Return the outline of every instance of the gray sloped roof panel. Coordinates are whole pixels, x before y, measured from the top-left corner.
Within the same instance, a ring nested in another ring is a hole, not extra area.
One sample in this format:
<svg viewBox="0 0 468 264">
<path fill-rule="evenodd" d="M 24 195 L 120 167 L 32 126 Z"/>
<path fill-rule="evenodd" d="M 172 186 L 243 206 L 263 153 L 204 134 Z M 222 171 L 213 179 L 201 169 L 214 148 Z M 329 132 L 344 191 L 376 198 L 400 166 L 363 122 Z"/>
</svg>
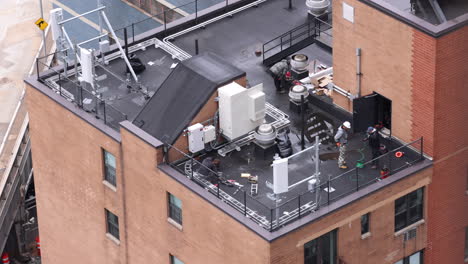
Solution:
<svg viewBox="0 0 468 264">
<path fill-rule="evenodd" d="M 229 64 L 217 56 L 212 54 L 204 54 L 179 63 L 163 83 L 137 116 L 133 122 L 134 124 L 164 143 L 173 144 L 182 132 L 205 104 L 218 87 L 241 77 L 246 73 Z"/>
</svg>

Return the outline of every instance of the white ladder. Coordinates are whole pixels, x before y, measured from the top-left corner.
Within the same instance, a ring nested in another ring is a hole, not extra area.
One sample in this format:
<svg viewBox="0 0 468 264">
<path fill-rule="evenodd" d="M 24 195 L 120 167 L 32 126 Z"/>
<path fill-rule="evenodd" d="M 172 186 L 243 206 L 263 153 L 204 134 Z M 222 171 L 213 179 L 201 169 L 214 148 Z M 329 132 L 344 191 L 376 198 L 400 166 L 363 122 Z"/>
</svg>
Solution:
<svg viewBox="0 0 468 264">
<path fill-rule="evenodd" d="M 256 183 L 252 183 L 251 186 L 251 193 L 252 197 L 253 195 L 257 195 L 258 191 L 258 184 Z"/>
</svg>

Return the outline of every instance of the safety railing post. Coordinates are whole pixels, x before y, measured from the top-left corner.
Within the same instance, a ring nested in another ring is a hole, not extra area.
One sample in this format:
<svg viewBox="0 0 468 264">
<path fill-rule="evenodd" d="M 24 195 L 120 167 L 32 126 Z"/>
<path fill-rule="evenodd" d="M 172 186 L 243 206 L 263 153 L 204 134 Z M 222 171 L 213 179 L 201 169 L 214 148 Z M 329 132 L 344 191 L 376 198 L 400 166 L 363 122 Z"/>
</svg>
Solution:
<svg viewBox="0 0 468 264">
<path fill-rule="evenodd" d="M 132 23 L 132 45 L 135 41 L 135 36 L 134 27 L 134 23 Z"/>
<path fill-rule="evenodd" d="M 273 229 L 273 209 L 270 209 L 270 233 Z"/>
<path fill-rule="evenodd" d="M 60 72 L 58 73 L 59 77 L 59 93 L 61 97 L 62 95 L 62 87 L 61 80 L 61 76 Z"/>
<path fill-rule="evenodd" d="M 106 111 L 106 103 L 103 101 L 101 101 L 101 104 L 103 104 L 103 114 L 104 124 L 107 124 Z M 99 98 L 98 100 L 100 100 Z"/>
<path fill-rule="evenodd" d="M 191 178 L 193 181 L 194 169 L 194 159 L 192 156 L 191 161 Z"/>
<path fill-rule="evenodd" d="M 301 195 L 298 195 L 298 218 L 301 218 Z"/>
<path fill-rule="evenodd" d="M 198 0 L 195 0 L 195 24 L 198 24 Z"/>
<path fill-rule="evenodd" d="M 356 187 L 356 191 L 360 190 L 359 189 L 359 176 L 358 167 L 355 168 L 356 174 L 356 182 L 357 186 Z"/>
<path fill-rule="evenodd" d="M 219 199 L 220 185 L 221 187 L 220 183 L 220 180 L 218 176 L 217 183 L 217 196 Z"/>
<path fill-rule="evenodd" d="M 227 14 L 228 8 L 228 0 L 226 0 L 225 3 L 225 11 Z"/>
<path fill-rule="evenodd" d="M 163 18 L 164 28 L 165 36 L 167 36 L 167 25 L 166 14 L 166 10 L 164 10 L 163 14 Z"/>
<path fill-rule="evenodd" d="M 39 58 L 36 58 L 36 68 L 37 76 L 37 80 L 40 80 L 39 71 Z"/>
<path fill-rule="evenodd" d="M 422 160 L 424 159 L 423 148 L 423 137 L 421 137 L 420 140 L 420 159 Z"/>
<path fill-rule="evenodd" d="M 247 214 L 247 203 L 246 198 L 247 200 L 247 194 L 245 190 L 243 190 L 244 202 L 244 216 L 248 215 Z"/>
<path fill-rule="evenodd" d="M 327 203 L 329 206 L 330 202 L 330 186 L 331 188 L 330 183 L 330 179 L 328 179 L 327 184 Z"/>
</svg>

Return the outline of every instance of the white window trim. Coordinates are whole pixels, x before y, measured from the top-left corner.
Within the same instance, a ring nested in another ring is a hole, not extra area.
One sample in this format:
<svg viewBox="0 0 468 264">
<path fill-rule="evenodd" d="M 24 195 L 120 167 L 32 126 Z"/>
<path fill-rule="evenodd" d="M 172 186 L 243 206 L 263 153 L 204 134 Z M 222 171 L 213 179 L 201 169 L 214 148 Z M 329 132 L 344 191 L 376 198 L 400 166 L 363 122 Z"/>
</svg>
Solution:
<svg viewBox="0 0 468 264">
<path fill-rule="evenodd" d="M 371 236 L 371 232 L 367 232 L 363 234 L 362 233 L 361 238 L 363 240 L 369 238 Z"/>
<path fill-rule="evenodd" d="M 183 231 L 183 229 L 182 225 L 181 225 L 171 218 L 169 216 L 167 219 L 168 223 L 169 223 L 181 231 Z"/>
<path fill-rule="evenodd" d="M 419 226 L 425 223 L 425 221 L 426 220 L 422 219 L 418 221 L 398 231 L 394 233 L 395 238 L 396 237 L 405 233 L 410 230 Z"/>
<path fill-rule="evenodd" d="M 120 245 L 120 240 L 115 237 L 111 234 L 107 232 L 106 233 L 106 237 L 112 241 L 117 245 Z"/>
<path fill-rule="evenodd" d="M 111 183 L 105 180 L 104 179 L 102 183 L 107 187 L 112 190 L 112 191 L 117 192 L 116 186 L 115 186 Z"/>
</svg>

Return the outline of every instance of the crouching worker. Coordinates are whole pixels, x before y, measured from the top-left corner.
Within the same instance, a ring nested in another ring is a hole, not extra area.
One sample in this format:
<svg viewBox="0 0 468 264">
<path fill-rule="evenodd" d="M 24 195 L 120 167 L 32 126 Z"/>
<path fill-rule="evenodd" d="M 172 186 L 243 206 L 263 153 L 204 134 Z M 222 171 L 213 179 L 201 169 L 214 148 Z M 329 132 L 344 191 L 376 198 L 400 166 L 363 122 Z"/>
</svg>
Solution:
<svg viewBox="0 0 468 264">
<path fill-rule="evenodd" d="M 202 161 L 202 165 L 198 170 L 197 172 L 201 175 L 205 177 L 205 179 L 209 181 L 213 184 L 217 184 L 218 182 L 218 177 L 220 161 L 219 159 L 214 159 L 211 157 L 207 157 Z"/>
</svg>

